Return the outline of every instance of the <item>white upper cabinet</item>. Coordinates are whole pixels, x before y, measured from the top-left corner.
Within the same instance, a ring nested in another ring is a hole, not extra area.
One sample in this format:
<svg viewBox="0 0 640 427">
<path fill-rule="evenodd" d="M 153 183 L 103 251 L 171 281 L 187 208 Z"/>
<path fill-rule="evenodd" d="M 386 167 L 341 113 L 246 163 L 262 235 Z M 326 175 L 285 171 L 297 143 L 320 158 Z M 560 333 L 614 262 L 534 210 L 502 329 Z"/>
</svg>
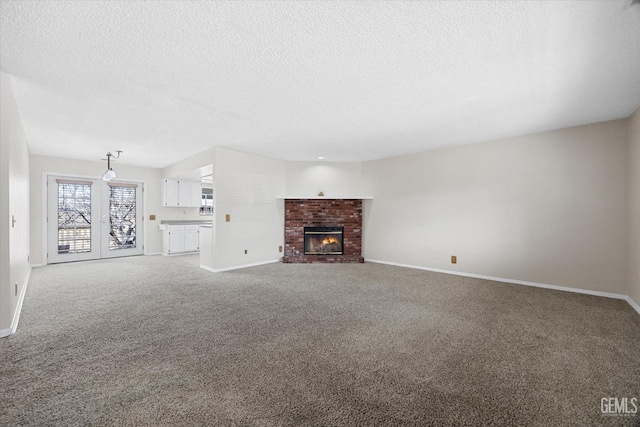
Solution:
<svg viewBox="0 0 640 427">
<path fill-rule="evenodd" d="M 169 207 L 200 207 L 201 203 L 201 182 L 197 181 L 170 179 L 164 179 L 162 187 L 163 195 L 163 205 Z"/>
<path fill-rule="evenodd" d="M 179 206 L 179 180 L 164 179 L 162 188 L 163 192 L 163 200 L 164 206 Z"/>
<path fill-rule="evenodd" d="M 183 207 L 187 207 L 191 206 L 190 202 L 191 192 L 191 181 L 179 180 L 178 184 L 179 190 L 179 199 L 178 206 Z"/>
<path fill-rule="evenodd" d="M 189 202 L 190 206 L 199 207 L 202 205 L 202 185 L 200 181 L 190 181 L 191 185 L 190 184 L 191 189 L 190 194 L 190 200 Z"/>
</svg>

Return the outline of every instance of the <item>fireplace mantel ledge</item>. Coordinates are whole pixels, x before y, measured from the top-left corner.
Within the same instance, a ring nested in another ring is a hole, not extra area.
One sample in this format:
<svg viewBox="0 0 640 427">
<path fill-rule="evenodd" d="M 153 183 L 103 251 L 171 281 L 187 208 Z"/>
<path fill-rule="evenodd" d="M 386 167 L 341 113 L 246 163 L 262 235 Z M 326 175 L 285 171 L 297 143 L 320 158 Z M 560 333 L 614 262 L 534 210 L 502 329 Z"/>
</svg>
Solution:
<svg viewBox="0 0 640 427">
<path fill-rule="evenodd" d="M 321 199 L 332 200 L 344 199 L 353 200 L 372 200 L 374 196 L 350 196 L 344 195 L 346 196 L 276 196 L 276 199 L 302 199 L 307 200 L 314 199 L 323 200 Z"/>
</svg>

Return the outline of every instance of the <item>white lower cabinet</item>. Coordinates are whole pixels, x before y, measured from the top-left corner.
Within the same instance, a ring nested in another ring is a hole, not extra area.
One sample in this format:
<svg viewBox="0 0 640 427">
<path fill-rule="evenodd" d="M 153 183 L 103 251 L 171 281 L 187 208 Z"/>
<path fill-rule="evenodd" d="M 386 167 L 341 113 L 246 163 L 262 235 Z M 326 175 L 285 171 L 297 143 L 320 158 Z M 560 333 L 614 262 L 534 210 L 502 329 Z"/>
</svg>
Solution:
<svg viewBox="0 0 640 427">
<path fill-rule="evenodd" d="M 184 233 L 184 251 L 186 252 L 199 251 L 199 225 L 186 225 Z"/>
<path fill-rule="evenodd" d="M 167 255 L 174 254 L 192 252 L 197 252 L 199 249 L 199 226 L 195 225 L 169 225 L 163 233 L 163 254 Z"/>
</svg>

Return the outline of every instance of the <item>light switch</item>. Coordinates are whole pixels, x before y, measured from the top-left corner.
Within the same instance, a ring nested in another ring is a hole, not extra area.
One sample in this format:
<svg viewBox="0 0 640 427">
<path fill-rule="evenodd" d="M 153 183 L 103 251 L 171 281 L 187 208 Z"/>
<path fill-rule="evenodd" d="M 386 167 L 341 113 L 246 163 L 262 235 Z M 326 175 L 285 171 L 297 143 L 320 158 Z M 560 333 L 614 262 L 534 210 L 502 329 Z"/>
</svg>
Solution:
<svg viewBox="0 0 640 427">
<path fill-rule="evenodd" d="M 226 214 L 225 216 L 225 220 L 226 222 L 230 222 L 230 214 Z"/>
</svg>

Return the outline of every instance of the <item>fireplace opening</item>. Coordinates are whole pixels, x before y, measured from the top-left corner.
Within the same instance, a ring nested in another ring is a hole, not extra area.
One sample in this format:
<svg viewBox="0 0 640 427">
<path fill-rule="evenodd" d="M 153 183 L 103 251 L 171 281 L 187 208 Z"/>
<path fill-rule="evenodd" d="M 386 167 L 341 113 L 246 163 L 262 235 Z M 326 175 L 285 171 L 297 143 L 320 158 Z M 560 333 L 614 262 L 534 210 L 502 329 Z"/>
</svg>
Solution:
<svg viewBox="0 0 640 427">
<path fill-rule="evenodd" d="M 343 255 L 343 227 L 304 227 L 304 255 Z"/>
</svg>

